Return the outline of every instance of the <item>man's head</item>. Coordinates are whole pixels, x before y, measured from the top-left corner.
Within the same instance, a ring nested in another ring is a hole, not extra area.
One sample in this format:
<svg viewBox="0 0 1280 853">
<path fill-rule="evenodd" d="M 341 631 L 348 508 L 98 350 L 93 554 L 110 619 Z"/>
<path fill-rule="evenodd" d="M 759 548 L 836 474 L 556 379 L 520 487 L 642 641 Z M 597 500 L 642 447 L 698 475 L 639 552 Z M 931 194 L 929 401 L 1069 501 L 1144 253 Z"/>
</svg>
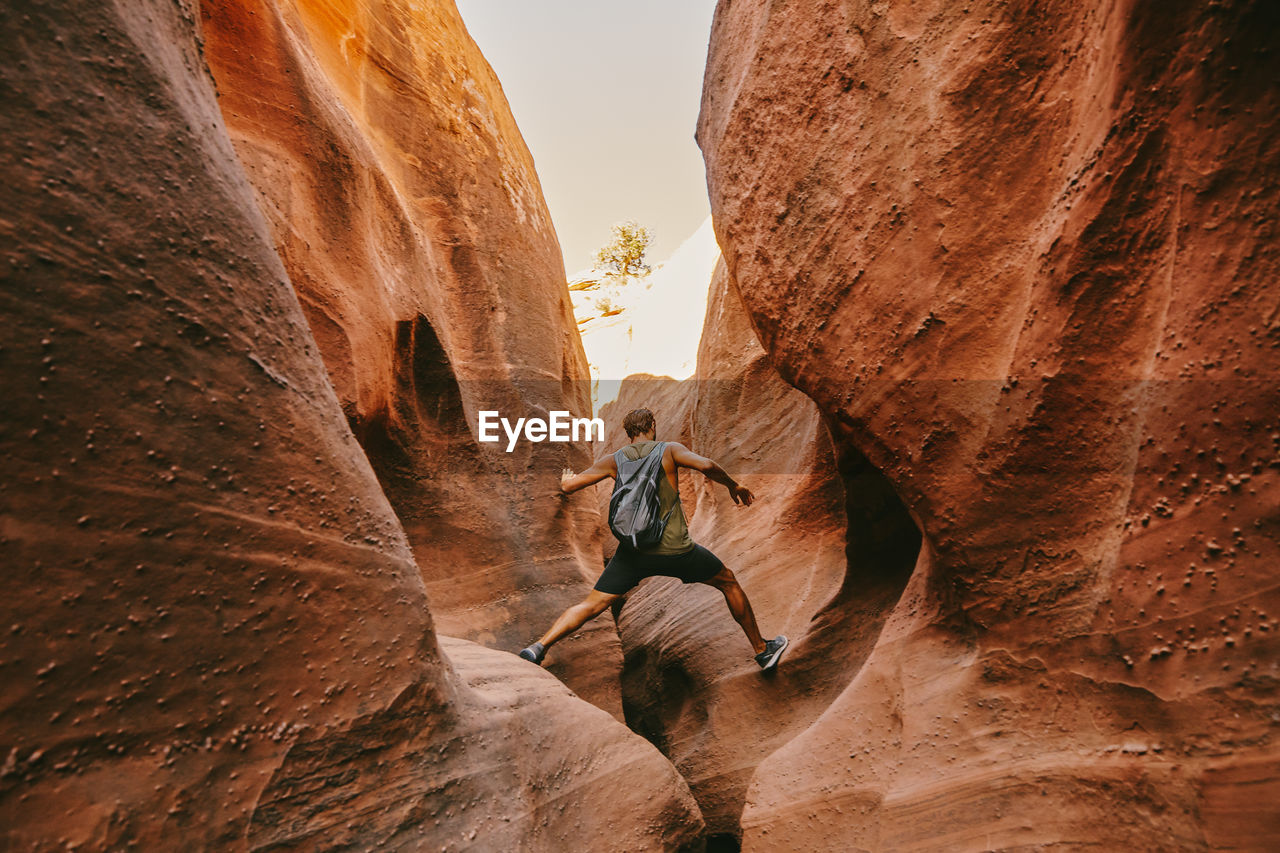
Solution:
<svg viewBox="0 0 1280 853">
<path fill-rule="evenodd" d="M 653 434 L 655 430 L 655 421 L 653 413 L 649 409 L 641 407 L 631 411 L 626 415 L 623 421 L 623 426 L 629 438 L 633 439 L 642 434 Z"/>
</svg>

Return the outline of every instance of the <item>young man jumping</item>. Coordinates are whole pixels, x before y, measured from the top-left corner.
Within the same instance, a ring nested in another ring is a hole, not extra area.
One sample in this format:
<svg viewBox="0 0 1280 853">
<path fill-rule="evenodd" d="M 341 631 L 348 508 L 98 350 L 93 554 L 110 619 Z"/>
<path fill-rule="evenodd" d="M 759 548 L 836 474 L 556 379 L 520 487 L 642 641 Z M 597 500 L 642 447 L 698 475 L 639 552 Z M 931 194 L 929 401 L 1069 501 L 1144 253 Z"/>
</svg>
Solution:
<svg viewBox="0 0 1280 853">
<path fill-rule="evenodd" d="M 644 578 L 657 575 L 679 578 L 685 583 L 703 583 L 721 590 L 730 611 L 754 649 L 756 661 L 764 671 L 776 666 L 789 641 L 781 635 L 767 642 L 761 637 L 749 600 L 734 575 L 711 551 L 691 541 L 678 492 L 678 469 L 688 467 L 725 486 L 736 504 L 750 506 L 755 496 L 735 481 L 715 462 L 673 442 L 660 445 L 655 439 L 656 428 L 653 413 L 645 407 L 627 413 L 623 425 L 632 443 L 621 449 L 624 458 L 635 461 L 662 447 L 662 474 L 658 479 L 659 514 L 669 520 L 659 544 L 638 550 L 623 542 L 584 601 L 567 608 L 539 640 L 518 653 L 524 659 L 541 664 L 547 649 L 582 626 L 636 586 Z M 560 485 L 562 493 L 569 494 L 609 477 L 617 477 L 618 471 L 614 453 L 599 459 L 580 475 L 565 468 Z"/>
</svg>

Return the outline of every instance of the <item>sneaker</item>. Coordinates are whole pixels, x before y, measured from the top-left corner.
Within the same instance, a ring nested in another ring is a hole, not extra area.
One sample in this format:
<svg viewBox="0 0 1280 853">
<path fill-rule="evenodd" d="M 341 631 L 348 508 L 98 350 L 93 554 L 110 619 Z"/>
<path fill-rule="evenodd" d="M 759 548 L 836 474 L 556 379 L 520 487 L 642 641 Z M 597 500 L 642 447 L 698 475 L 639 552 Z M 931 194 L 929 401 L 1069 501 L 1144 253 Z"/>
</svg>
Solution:
<svg viewBox="0 0 1280 853">
<path fill-rule="evenodd" d="M 540 643 L 536 642 L 518 652 L 518 656 L 535 664 L 541 664 L 546 652 L 545 647 Z"/>
<path fill-rule="evenodd" d="M 762 670 L 768 671 L 776 666 L 789 643 L 786 635 L 780 635 L 772 640 L 767 641 L 765 651 L 755 655 L 755 660 Z"/>
</svg>

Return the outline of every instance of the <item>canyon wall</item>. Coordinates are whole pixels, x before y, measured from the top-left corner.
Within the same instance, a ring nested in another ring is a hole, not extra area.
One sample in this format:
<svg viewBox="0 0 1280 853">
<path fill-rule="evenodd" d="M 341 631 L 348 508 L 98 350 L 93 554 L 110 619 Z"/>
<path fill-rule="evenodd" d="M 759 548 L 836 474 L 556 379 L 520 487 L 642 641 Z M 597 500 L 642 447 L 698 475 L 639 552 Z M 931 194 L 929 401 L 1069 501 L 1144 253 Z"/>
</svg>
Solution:
<svg viewBox="0 0 1280 853">
<path fill-rule="evenodd" d="M 1280 325 L 1275 302 L 1278 169 L 1276 11 L 1264 3 L 782 3 L 721 0 L 713 28 L 699 127 L 718 238 L 753 328 L 780 374 L 814 401 L 836 436 L 884 474 L 923 534 L 924 546 L 902 594 L 847 688 L 812 725 L 768 756 L 753 774 L 742 818 L 744 850 L 961 849 L 1093 844 L 1113 849 L 1268 849 L 1280 844 L 1280 749 L 1276 745 L 1280 535 Z"/>
<path fill-rule="evenodd" d="M 513 420 L 561 410 L 590 417 L 588 370 L 570 308 L 558 244 L 532 162 L 496 79 L 450 3 L 331 3 L 206 0 L 201 6 L 205 51 L 219 88 L 221 110 L 347 415 L 406 531 L 421 568 L 439 631 L 494 647 L 518 650 L 540 634 L 565 607 L 581 599 L 599 567 L 599 521 L 589 500 L 562 501 L 556 494 L 560 469 L 583 466 L 586 445 L 520 442 L 510 454 L 501 443 L 477 442 L 478 411 L 492 409 Z M 574 638 L 548 666 L 575 691 L 621 718 L 617 683 L 621 660 L 616 634 L 609 625 L 595 622 Z"/>
<path fill-rule="evenodd" d="M 349 426 L 366 408 L 344 414 L 328 328 L 318 349 L 293 287 L 287 265 L 227 133 L 201 52 L 197 9 L 180 2 L 55 4 L 0 10 L 5 67 L 0 70 L 0 123 L 7 143 L 0 153 L 0 368 L 7 399 L 0 418 L 0 556 L 8 583 L 0 608 L 0 843 L 7 849 L 246 849 L 259 847 L 433 849 L 675 849 L 698 839 L 702 821 L 683 781 L 655 749 L 539 670 L 509 654 L 448 637 L 438 643 L 428 605 L 432 554 L 407 536 L 371 465 Z M 439 390 L 442 371 L 428 342 L 447 333 L 412 318 L 404 331 L 366 369 L 421 371 L 412 381 Z M 455 318 L 459 335 L 484 333 L 494 291 L 481 287 L 476 314 Z M 400 427 L 416 437 L 438 421 L 405 424 L 398 374 L 381 384 Z M 533 365 L 566 353 L 574 376 L 573 348 L 542 340 L 528 350 Z M 414 299 L 448 301 L 446 291 L 388 301 L 387 316 L 408 317 Z M 533 328 L 560 310 L 554 302 L 528 312 Z M 352 190 L 351 173 L 329 174 L 335 195 Z M 376 310 L 353 295 L 346 310 Z M 299 214 L 301 234 L 318 226 Z"/>
</svg>

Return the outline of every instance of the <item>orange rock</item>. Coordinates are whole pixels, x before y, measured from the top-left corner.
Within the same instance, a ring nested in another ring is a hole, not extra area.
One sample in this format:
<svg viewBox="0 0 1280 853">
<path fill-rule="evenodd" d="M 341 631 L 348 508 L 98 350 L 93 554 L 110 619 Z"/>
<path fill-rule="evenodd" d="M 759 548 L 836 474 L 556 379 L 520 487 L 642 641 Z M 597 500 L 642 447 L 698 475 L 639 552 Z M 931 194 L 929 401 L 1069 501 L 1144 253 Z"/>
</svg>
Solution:
<svg viewBox="0 0 1280 853">
<path fill-rule="evenodd" d="M 591 502 L 556 497 L 560 470 L 585 467 L 585 444 L 487 444 L 477 443 L 478 410 L 496 410 L 513 421 L 562 409 L 590 417 L 589 375 L 567 296 L 561 255 L 532 162 L 497 81 L 449 3 L 324 4 L 211 0 L 202 6 L 205 52 L 219 87 L 222 112 L 351 425 L 408 534 L 440 632 L 504 649 L 520 649 L 589 588 L 583 578 L 598 571 L 600 526 Z M 602 621 L 590 625 L 571 642 L 577 654 L 553 656 L 548 667 L 581 695 L 622 718 L 617 682 L 622 659 L 613 627 Z"/>
<path fill-rule="evenodd" d="M 263 846 L 435 849 L 467 842 L 496 849 L 604 849 L 625 839 L 637 849 L 675 849 L 700 837 L 702 824 L 687 788 L 664 758 L 619 723 L 513 655 L 435 636 L 426 587 L 404 531 L 347 422 L 256 198 L 225 129 L 199 50 L 196 21 L 173 3 L 54 4 L 5 12 L 4 194 L 0 198 L 0 256 L 4 264 L 0 359 L 7 394 L 0 415 L 0 552 L 7 584 L 0 606 L 0 845 L 7 849 L 244 849 Z M 531 511 L 531 555 L 564 548 L 572 509 Z M 430 337 L 411 316 L 405 346 L 359 367 L 380 371 Z M 451 335 L 492 335 L 488 294 Z M 356 172 L 325 173 L 335 199 L 358 190 Z M 529 305 L 527 327 L 542 330 L 563 307 Z M 396 257 L 399 231 L 359 231 Z M 560 349 L 540 339 L 526 351 L 533 366 Z M 477 165 L 478 180 L 499 182 L 497 165 Z"/>
<path fill-rule="evenodd" d="M 1266 734 L 1274 725 L 1275 633 L 1240 637 L 1280 608 L 1273 577 L 1280 544 L 1275 531 L 1278 331 L 1274 307 L 1277 149 L 1274 16 L 1263 3 L 1171 8 L 1025 3 L 784 5 L 750 1 L 720 4 L 713 31 L 699 128 L 718 238 L 752 324 L 781 375 L 814 400 L 835 431 L 887 478 L 925 537 L 921 559 L 851 684 L 813 724 L 771 754 L 754 772 L 743 815 L 744 850 L 965 849 L 1089 844 L 1116 849 L 1280 844 L 1275 810 L 1280 764 Z M 1162 750 L 1123 751 L 1136 732 Z M 1193 637 L 1209 641 L 1194 656 L 1178 644 Z M 1215 575 L 1187 574 L 1188 564 L 1213 567 Z"/>
</svg>

